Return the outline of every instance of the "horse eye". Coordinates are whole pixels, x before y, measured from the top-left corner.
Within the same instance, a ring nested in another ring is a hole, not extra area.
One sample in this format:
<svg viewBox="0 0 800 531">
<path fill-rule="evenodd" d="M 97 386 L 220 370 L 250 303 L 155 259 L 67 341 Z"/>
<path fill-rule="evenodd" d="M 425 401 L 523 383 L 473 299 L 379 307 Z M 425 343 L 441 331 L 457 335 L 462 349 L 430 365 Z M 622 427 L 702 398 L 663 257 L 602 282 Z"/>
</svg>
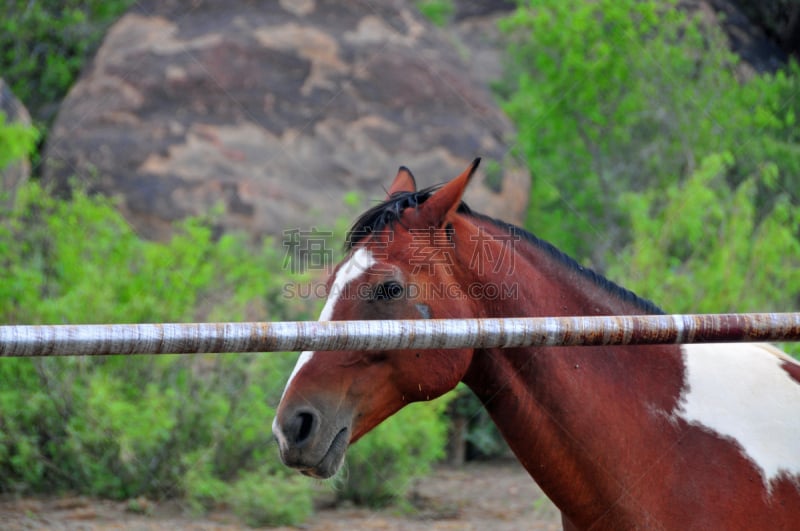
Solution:
<svg viewBox="0 0 800 531">
<path fill-rule="evenodd" d="M 400 298 L 404 292 L 404 288 L 399 282 L 393 281 L 388 281 L 376 286 L 373 295 L 373 300 L 391 300 Z"/>
</svg>

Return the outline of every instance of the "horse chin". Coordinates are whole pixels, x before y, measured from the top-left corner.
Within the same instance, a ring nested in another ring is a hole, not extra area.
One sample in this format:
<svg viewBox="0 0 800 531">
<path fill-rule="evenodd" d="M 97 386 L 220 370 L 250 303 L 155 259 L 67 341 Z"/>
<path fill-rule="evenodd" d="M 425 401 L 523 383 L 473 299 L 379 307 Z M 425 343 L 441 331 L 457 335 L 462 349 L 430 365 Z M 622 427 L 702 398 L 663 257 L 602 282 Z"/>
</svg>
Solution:
<svg viewBox="0 0 800 531">
<path fill-rule="evenodd" d="M 320 462 L 312 467 L 302 468 L 298 470 L 304 475 L 318 479 L 327 479 L 333 476 L 341 467 L 344 461 L 345 454 L 349 444 L 349 428 L 343 428 L 333 439 L 328 450 Z"/>
</svg>

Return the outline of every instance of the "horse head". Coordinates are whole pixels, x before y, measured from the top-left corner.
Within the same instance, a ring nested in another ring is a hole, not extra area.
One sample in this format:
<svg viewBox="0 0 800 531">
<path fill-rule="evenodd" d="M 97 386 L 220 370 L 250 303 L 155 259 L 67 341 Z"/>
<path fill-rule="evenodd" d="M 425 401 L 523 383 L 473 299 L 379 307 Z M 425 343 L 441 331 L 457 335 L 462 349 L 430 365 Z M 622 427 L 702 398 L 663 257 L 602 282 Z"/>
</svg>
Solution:
<svg viewBox="0 0 800 531">
<path fill-rule="evenodd" d="M 385 201 L 363 214 L 347 236 L 347 254 L 327 282 L 327 300 L 320 317 L 321 321 L 381 319 L 415 319 L 468 317 L 476 315 L 475 303 L 461 291 L 468 282 L 470 242 L 456 242 L 457 235 L 469 233 L 468 222 L 459 213 L 463 193 L 479 163 L 478 158 L 462 174 L 445 185 L 418 191 L 412 173 L 404 167 L 400 169 L 389 190 Z M 343 462 L 347 447 L 388 417 L 409 403 L 433 399 L 454 388 L 467 371 L 472 359 L 472 349 L 459 350 L 302 352 L 284 391 L 273 425 L 283 463 L 313 477 L 326 478 L 334 474 Z"/>
</svg>

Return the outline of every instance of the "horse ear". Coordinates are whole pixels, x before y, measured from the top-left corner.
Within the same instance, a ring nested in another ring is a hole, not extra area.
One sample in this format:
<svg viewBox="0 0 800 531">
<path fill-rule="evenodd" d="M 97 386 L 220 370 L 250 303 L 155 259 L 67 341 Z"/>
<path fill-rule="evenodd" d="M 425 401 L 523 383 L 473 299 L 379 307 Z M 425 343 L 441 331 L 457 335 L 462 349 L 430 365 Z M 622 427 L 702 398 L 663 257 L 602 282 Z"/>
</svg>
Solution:
<svg viewBox="0 0 800 531">
<path fill-rule="evenodd" d="M 421 209 L 424 213 L 425 217 L 433 224 L 437 226 L 443 225 L 446 218 L 459 207 L 465 189 L 477 169 L 481 159 L 477 157 L 466 170 L 460 175 L 446 184 L 432 195 L 428 200 L 423 203 Z"/>
<path fill-rule="evenodd" d="M 416 184 L 414 176 L 409 169 L 404 166 L 401 166 L 392 184 L 387 192 L 387 200 L 394 194 L 400 192 L 416 192 Z"/>
</svg>

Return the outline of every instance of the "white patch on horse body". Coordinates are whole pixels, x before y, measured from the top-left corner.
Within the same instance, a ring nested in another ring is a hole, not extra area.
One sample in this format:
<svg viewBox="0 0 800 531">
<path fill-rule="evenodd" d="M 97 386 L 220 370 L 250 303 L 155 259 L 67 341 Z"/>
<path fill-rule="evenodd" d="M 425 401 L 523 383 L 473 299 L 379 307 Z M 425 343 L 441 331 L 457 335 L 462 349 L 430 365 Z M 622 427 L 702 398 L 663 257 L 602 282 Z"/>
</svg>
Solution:
<svg viewBox="0 0 800 531">
<path fill-rule="evenodd" d="M 376 263 L 371 252 L 360 247 L 339 269 L 333 282 L 325 305 L 322 310 L 318 321 L 330 321 L 338 300 L 348 284 L 356 279 Z M 300 355 L 283 391 L 282 399 L 293 380 L 301 368 L 313 358 L 314 351 L 304 351 Z M 277 416 L 273 422 L 273 431 L 281 444 L 282 433 L 277 427 Z"/>
<path fill-rule="evenodd" d="M 733 440 L 741 447 L 743 454 L 759 468 L 768 491 L 772 481 L 785 474 L 800 482 L 800 385 L 780 366 L 783 362 L 797 363 L 786 355 L 776 355 L 776 349 L 767 344 L 746 344 L 692 344 L 682 346 L 686 371 L 684 386 L 677 415 L 691 424 L 697 425 Z"/>
</svg>

